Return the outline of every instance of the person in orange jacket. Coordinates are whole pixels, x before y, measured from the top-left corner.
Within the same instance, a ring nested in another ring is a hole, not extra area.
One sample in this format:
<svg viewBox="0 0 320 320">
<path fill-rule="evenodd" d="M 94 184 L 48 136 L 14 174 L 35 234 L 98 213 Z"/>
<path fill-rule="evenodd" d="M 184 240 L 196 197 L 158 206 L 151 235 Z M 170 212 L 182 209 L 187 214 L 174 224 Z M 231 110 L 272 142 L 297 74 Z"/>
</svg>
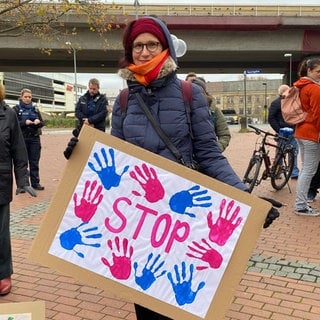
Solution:
<svg viewBox="0 0 320 320">
<path fill-rule="evenodd" d="M 296 125 L 295 133 L 301 156 L 302 164 L 297 183 L 295 206 L 295 211 L 297 215 L 312 216 L 319 216 L 320 212 L 309 205 L 307 196 L 311 181 L 317 170 L 320 159 L 320 111 L 319 107 L 320 103 L 320 56 L 314 56 L 316 57 L 305 58 L 300 64 L 298 73 L 300 78 L 293 84 L 300 89 L 300 98 L 303 109 L 309 113 L 304 121 Z"/>
</svg>

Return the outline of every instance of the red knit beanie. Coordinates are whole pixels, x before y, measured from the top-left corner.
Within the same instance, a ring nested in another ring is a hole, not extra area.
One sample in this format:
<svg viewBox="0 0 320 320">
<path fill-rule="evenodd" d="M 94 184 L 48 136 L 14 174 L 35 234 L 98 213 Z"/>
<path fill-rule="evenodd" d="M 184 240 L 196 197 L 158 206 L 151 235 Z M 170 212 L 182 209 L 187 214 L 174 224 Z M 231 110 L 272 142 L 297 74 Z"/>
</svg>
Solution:
<svg viewBox="0 0 320 320">
<path fill-rule="evenodd" d="M 159 41 L 162 45 L 164 49 L 168 49 L 169 45 L 167 41 L 166 34 L 161 25 L 157 23 L 156 19 L 148 17 L 144 17 L 130 22 L 127 26 L 124 31 L 123 38 L 123 46 L 125 50 L 124 58 L 119 61 L 120 68 L 125 68 L 128 64 L 133 63 L 132 50 L 133 42 L 139 34 L 144 33 L 150 33 L 154 35 Z"/>
<path fill-rule="evenodd" d="M 134 23 L 132 27 L 131 32 L 128 37 L 128 41 L 131 46 L 134 40 L 135 40 L 137 36 L 143 33 L 150 33 L 154 35 L 160 42 L 164 49 L 168 48 L 168 44 L 164 33 L 161 27 L 157 24 L 155 20 L 148 18 L 141 18 L 137 20 Z"/>
</svg>

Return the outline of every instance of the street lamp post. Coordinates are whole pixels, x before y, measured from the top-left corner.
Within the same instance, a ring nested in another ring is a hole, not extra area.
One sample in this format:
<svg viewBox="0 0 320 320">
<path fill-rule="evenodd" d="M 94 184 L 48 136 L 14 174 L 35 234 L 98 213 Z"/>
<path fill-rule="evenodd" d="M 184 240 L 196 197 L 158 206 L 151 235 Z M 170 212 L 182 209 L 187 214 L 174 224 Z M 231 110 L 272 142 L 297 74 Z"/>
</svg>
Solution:
<svg viewBox="0 0 320 320">
<path fill-rule="evenodd" d="M 240 119 L 241 124 L 241 128 L 242 130 L 246 130 L 247 128 L 247 92 L 246 87 L 247 75 L 245 70 L 243 74 L 244 76 L 244 117 Z"/>
<path fill-rule="evenodd" d="M 291 87 L 292 83 L 292 53 L 286 53 L 285 52 L 284 57 L 289 57 L 289 84 Z"/>
<path fill-rule="evenodd" d="M 72 47 L 73 53 L 74 70 L 74 83 L 75 99 L 75 103 L 77 103 L 77 72 L 77 63 L 76 54 L 76 50 L 72 44 L 72 43 L 68 41 L 64 44 L 68 45 L 71 49 Z"/>
<path fill-rule="evenodd" d="M 140 5 L 139 1 L 138 0 L 134 0 L 134 5 L 133 3 L 135 10 L 135 18 L 138 19 L 138 12 Z"/>
<path fill-rule="evenodd" d="M 264 82 L 261 84 L 265 86 L 265 97 L 264 112 L 264 122 L 266 125 L 267 121 L 267 82 Z"/>
</svg>

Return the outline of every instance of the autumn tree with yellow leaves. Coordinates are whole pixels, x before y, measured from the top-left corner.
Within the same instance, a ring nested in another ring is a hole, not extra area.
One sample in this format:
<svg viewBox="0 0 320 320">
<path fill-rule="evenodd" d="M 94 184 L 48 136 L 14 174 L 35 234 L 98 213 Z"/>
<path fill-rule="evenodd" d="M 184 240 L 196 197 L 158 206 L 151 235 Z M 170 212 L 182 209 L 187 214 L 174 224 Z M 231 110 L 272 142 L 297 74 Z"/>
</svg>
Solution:
<svg viewBox="0 0 320 320">
<path fill-rule="evenodd" d="M 52 40 L 58 40 L 62 43 L 77 35 L 77 27 L 69 23 L 70 17 L 75 21 L 82 21 L 91 32 L 98 33 L 101 37 L 102 41 L 107 42 L 107 32 L 115 28 L 120 28 L 114 21 L 114 16 L 109 13 L 110 8 L 117 6 L 114 3 L 111 7 L 105 4 L 101 1 L 89 1 L 81 0 L 75 1 L 59 0 L 53 1 L 48 0 L 44 1 L 26 0 L 0 0 L 0 37 L 18 37 L 31 35 L 36 38 L 43 40 L 43 43 L 48 44 Z M 41 48 L 49 53 L 51 48 Z"/>
</svg>

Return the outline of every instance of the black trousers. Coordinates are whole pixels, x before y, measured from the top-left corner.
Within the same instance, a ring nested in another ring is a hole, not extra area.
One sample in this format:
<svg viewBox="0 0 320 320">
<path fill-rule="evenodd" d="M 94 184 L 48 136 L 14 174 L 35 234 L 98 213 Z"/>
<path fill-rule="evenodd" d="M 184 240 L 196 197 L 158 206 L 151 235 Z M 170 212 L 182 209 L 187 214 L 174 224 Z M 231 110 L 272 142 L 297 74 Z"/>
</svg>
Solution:
<svg viewBox="0 0 320 320">
<path fill-rule="evenodd" d="M 10 208 L 9 204 L 0 205 L 0 280 L 11 276 L 13 272 L 12 263 L 11 241 L 10 236 Z"/>
<path fill-rule="evenodd" d="M 320 161 L 318 166 L 317 171 L 313 177 L 310 184 L 309 191 L 314 192 L 316 192 L 320 187 Z"/>
<path fill-rule="evenodd" d="M 34 137 L 29 137 L 24 139 L 28 155 L 29 168 L 30 174 L 30 182 L 32 186 L 39 183 L 40 182 L 39 173 L 39 164 L 41 153 L 41 149 L 40 136 L 36 136 Z"/>
<path fill-rule="evenodd" d="M 141 306 L 137 304 L 134 304 L 136 313 L 136 316 L 137 320 L 174 320 L 153 311 Z"/>
</svg>

